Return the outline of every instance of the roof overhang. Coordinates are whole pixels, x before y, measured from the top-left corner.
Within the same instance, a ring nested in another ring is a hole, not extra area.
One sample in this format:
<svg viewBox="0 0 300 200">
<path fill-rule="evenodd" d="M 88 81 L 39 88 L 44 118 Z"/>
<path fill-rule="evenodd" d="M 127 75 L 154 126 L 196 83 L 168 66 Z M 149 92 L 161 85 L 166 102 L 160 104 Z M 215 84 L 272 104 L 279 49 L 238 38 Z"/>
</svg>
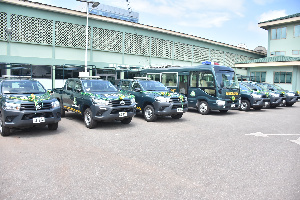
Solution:
<svg viewBox="0 0 300 200">
<path fill-rule="evenodd" d="M 116 19 L 98 15 L 93 14 L 89 14 L 89 19 L 91 19 L 108 22 L 122 25 L 129 26 L 134 28 L 138 28 L 157 32 L 163 33 L 175 36 L 186 38 L 198 41 L 200 41 L 212 44 L 230 48 L 240 50 L 246 52 L 251 53 L 262 56 L 265 56 L 266 54 L 247 49 L 228 44 L 211 40 L 188 34 L 174 31 L 165 29 L 159 27 L 155 27 L 138 23 L 129 22 L 124 20 Z M 86 14 L 87 13 L 74 10 L 49 5 L 35 2 L 28 1 L 12 0 L 0 0 L 0 2 L 12 4 L 20 6 L 22 6 L 54 12 L 86 18 Z"/>
<path fill-rule="evenodd" d="M 263 22 L 258 24 L 258 27 L 262 28 L 266 30 L 270 29 L 269 28 L 269 27 L 274 26 L 290 23 L 300 22 L 300 16 L 296 17 L 286 19 L 276 20 L 277 21 Z"/>
<path fill-rule="evenodd" d="M 238 68 L 255 67 L 266 67 L 283 66 L 300 66 L 300 61 L 292 61 L 290 62 L 275 62 L 259 63 L 253 63 L 239 64 L 235 64 L 235 67 Z"/>
</svg>

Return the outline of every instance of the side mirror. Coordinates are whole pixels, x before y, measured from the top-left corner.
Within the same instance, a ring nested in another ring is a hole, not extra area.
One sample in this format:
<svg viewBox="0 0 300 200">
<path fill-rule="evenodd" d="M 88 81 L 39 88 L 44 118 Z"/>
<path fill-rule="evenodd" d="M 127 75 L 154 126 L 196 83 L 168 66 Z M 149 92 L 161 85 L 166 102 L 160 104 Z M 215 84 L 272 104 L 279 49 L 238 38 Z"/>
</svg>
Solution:
<svg viewBox="0 0 300 200">
<path fill-rule="evenodd" d="M 137 92 L 141 92 L 141 88 L 135 88 L 134 91 Z"/>
</svg>

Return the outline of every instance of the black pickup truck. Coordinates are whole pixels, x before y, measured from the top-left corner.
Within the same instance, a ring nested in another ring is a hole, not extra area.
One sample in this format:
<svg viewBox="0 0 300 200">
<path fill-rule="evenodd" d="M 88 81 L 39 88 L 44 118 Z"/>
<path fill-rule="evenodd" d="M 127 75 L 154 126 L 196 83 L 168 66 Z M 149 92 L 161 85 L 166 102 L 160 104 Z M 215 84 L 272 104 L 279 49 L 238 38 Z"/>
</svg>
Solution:
<svg viewBox="0 0 300 200">
<path fill-rule="evenodd" d="M 83 115 L 85 124 L 87 128 L 93 128 L 97 125 L 97 121 L 120 121 L 125 124 L 129 124 L 135 114 L 135 107 L 136 105 L 134 96 L 130 95 L 126 95 L 119 93 L 117 89 L 108 81 L 97 79 L 86 78 L 80 79 L 76 78 L 72 78 L 67 80 L 64 87 L 55 89 L 52 92 L 52 96 L 60 101 L 61 111 L 63 118 L 65 115 L 65 111 L 71 111 Z"/>
<path fill-rule="evenodd" d="M 118 86 L 119 90 L 128 94 L 134 95 L 137 105 L 137 111 L 142 112 L 146 121 L 151 122 L 156 120 L 158 116 L 170 116 L 175 119 L 181 118 L 184 112 L 188 111 L 188 105 L 187 98 L 183 95 L 178 93 L 174 93 L 170 92 L 168 88 L 161 83 L 157 81 L 136 79 L 124 79 L 119 81 Z"/>
<path fill-rule="evenodd" d="M 10 134 L 10 130 L 14 128 L 15 129 L 30 128 L 30 127 L 47 125 L 49 130 L 56 130 L 58 127 L 58 123 L 61 119 L 60 106 L 59 102 L 51 97 L 49 92 L 46 91 L 42 85 L 42 84 L 37 81 L 33 80 L 21 80 L 20 78 L 16 78 L 10 77 L 10 79 L 4 79 L 0 80 L 0 124 L 0 131 L 2 136 L 7 136 Z"/>
</svg>

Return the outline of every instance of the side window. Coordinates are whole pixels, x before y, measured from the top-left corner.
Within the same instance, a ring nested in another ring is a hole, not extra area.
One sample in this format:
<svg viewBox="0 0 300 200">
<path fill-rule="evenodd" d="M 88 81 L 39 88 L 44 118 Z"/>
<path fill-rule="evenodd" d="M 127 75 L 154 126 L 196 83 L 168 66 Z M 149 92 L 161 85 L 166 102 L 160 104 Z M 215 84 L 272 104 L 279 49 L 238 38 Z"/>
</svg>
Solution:
<svg viewBox="0 0 300 200">
<path fill-rule="evenodd" d="M 74 88 L 75 90 L 76 91 L 81 90 L 82 92 L 82 86 L 81 82 L 76 81 L 75 84 Z"/>
<path fill-rule="evenodd" d="M 67 82 L 67 86 L 66 90 L 72 91 L 74 87 L 75 83 L 75 82 L 71 80 Z"/>
<path fill-rule="evenodd" d="M 199 75 L 199 81 L 198 83 L 199 87 L 203 87 L 210 88 L 210 87 L 214 88 L 215 86 L 214 78 L 212 73 L 210 72 L 200 72 Z"/>
<path fill-rule="evenodd" d="M 130 81 L 122 81 L 120 89 L 126 91 L 130 90 Z"/>
<path fill-rule="evenodd" d="M 197 87 L 197 74 L 199 73 L 195 72 L 191 72 L 190 77 L 190 87 Z"/>
<path fill-rule="evenodd" d="M 137 82 L 133 83 L 132 88 L 132 90 L 136 90 L 134 89 L 139 88 L 141 89 L 141 85 L 140 87 L 139 83 L 135 83 Z"/>
<path fill-rule="evenodd" d="M 177 73 L 162 73 L 161 79 L 161 83 L 162 83 L 166 86 L 177 86 Z"/>
</svg>

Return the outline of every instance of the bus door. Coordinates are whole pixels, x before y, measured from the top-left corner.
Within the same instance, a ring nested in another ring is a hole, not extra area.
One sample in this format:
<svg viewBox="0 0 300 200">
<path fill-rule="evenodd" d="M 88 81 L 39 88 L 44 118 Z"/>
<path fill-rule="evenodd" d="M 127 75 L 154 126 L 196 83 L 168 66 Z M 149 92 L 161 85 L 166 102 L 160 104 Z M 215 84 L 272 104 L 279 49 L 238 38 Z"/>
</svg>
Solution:
<svg viewBox="0 0 300 200">
<path fill-rule="evenodd" d="M 187 96 L 188 92 L 188 76 L 189 78 L 188 71 L 186 75 L 179 75 L 179 93 L 183 94 Z"/>
</svg>

